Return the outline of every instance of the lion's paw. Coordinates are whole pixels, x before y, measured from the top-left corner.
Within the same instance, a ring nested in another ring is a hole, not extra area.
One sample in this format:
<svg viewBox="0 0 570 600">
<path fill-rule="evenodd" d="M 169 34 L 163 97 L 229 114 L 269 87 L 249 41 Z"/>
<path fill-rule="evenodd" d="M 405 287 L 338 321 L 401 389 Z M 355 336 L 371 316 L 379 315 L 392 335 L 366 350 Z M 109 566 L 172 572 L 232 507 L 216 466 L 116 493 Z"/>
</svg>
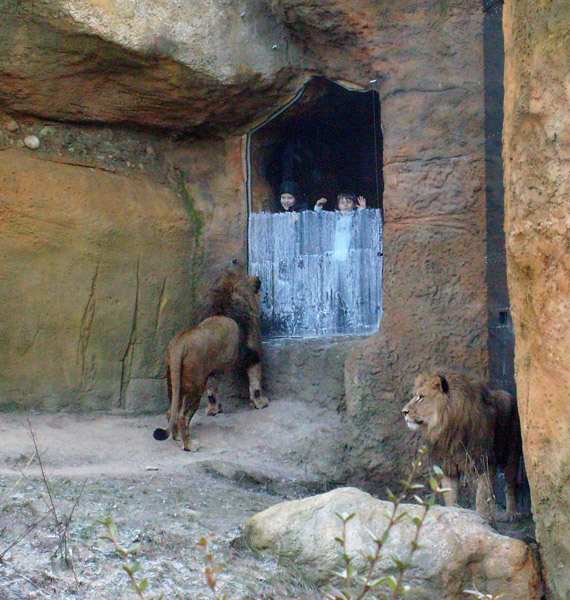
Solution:
<svg viewBox="0 0 570 600">
<path fill-rule="evenodd" d="M 216 405 L 209 405 L 206 409 L 206 415 L 209 416 L 215 416 L 219 413 L 223 412 L 222 408 L 220 404 Z"/>
<path fill-rule="evenodd" d="M 256 409 L 261 409 L 266 407 L 269 405 L 269 401 L 267 397 L 263 396 L 259 396 L 258 398 L 253 398 L 252 400 L 254 405 Z"/>
<path fill-rule="evenodd" d="M 501 522 L 505 522 L 510 523 L 515 522 L 521 520 L 523 516 L 521 512 L 513 512 L 501 511 L 497 516 L 497 520 Z"/>
<path fill-rule="evenodd" d="M 183 447 L 184 451 L 192 452 L 196 452 L 199 451 L 199 445 L 194 442 L 190 442 L 189 447 Z"/>
</svg>

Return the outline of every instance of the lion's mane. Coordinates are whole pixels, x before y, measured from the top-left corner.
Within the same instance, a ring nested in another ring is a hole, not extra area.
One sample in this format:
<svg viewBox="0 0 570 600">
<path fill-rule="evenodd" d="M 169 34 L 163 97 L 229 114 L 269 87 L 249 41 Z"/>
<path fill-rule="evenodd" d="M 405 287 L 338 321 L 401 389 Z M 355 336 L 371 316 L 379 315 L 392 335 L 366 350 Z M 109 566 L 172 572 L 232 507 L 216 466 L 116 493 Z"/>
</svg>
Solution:
<svg viewBox="0 0 570 600">
<path fill-rule="evenodd" d="M 225 316 L 235 321 L 238 325 L 240 332 L 240 344 L 238 361 L 244 369 L 251 364 L 260 360 L 261 350 L 261 343 L 260 308 L 258 294 L 261 284 L 260 279 L 256 276 L 248 276 L 242 266 L 238 263 L 225 271 L 221 277 L 212 288 L 207 305 L 202 315 L 203 319 L 214 316 Z"/>
<path fill-rule="evenodd" d="M 494 434 L 497 416 L 492 397 L 488 388 L 480 382 L 464 373 L 439 371 L 421 375 L 416 379 L 413 398 L 407 406 L 414 410 L 414 398 L 423 397 L 422 403 L 415 403 L 415 409 L 420 417 L 424 415 L 423 410 L 435 408 L 435 414 L 431 414 L 425 428 L 420 429 L 425 438 L 433 462 L 439 465 L 448 476 L 455 477 L 465 474 L 469 466 L 480 471 L 485 470 L 487 462 L 494 465 L 496 461 Z"/>
</svg>

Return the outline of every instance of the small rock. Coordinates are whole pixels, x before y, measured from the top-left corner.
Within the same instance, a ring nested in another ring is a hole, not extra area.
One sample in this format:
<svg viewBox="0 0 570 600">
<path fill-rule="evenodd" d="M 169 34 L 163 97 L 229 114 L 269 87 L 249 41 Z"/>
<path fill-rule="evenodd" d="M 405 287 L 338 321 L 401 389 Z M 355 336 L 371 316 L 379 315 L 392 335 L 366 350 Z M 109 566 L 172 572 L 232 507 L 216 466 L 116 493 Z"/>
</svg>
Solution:
<svg viewBox="0 0 570 600">
<path fill-rule="evenodd" d="M 40 141 L 38 137 L 34 135 L 29 135 L 24 138 L 24 145 L 30 149 L 38 149 L 40 145 Z"/>
<path fill-rule="evenodd" d="M 14 132 L 19 130 L 19 125 L 14 119 L 10 119 L 6 124 L 6 129 L 11 132 Z"/>
<path fill-rule="evenodd" d="M 155 466 L 147 466 L 146 469 L 146 471 L 158 471 L 159 469 L 159 467 Z"/>
</svg>

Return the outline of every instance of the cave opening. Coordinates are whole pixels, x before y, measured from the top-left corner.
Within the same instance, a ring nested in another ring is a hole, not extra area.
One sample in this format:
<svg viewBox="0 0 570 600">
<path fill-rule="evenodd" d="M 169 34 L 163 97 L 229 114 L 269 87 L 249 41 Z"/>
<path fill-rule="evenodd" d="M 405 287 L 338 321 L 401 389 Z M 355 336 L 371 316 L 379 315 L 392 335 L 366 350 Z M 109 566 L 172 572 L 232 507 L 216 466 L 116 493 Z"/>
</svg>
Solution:
<svg viewBox="0 0 570 600">
<path fill-rule="evenodd" d="M 382 197 L 383 187 L 382 164 L 382 139 L 379 95 L 374 90 L 354 91 L 320 77 L 311 80 L 290 103 L 249 134 L 247 147 L 249 219 L 248 242 L 250 272 L 261 277 L 262 285 L 261 311 L 263 334 L 269 338 L 311 337 L 326 338 L 348 335 L 370 334 L 378 328 L 382 307 Z M 283 210 L 279 201 L 280 187 L 284 181 L 294 182 L 299 192 L 294 195 L 311 209 L 320 197 L 328 200 L 322 212 L 308 210 L 292 213 Z M 338 193 L 348 191 L 366 198 L 366 210 L 356 210 L 345 213 L 334 210 Z"/>
<path fill-rule="evenodd" d="M 278 196 L 282 181 L 294 181 L 300 191 L 301 198 L 312 207 L 317 199 L 325 197 L 331 201 L 325 207 L 332 210 L 337 194 L 342 191 L 351 191 L 366 198 L 369 207 L 381 209 L 384 184 L 382 169 L 382 137 L 379 94 L 373 90 L 352 90 L 322 77 L 314 77 L 304 86 L 295 99 L 250 133 L 248 139 L 248 189 L 250 212 L 280 210 Z"/>
</svg>

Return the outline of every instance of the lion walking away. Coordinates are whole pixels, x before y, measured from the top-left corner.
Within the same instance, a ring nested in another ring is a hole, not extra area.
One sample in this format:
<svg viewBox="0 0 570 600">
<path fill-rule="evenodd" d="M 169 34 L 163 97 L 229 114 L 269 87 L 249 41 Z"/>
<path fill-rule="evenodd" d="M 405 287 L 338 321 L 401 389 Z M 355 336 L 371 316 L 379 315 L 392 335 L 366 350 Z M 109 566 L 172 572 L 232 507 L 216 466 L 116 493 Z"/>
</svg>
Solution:
<svg viewBox="0 0 570 600">
<path fill-rule="evenodd" d="M 240 269 L 232 268 L 227 270 L 212 290 L 212 300 L 206 316 L 196 327 L 177 334 L 169 344 L 166 355 L 167 383 L 170 406 L 167 414 L 168 424 L 167 429 L 156 428 L 153 435 L 156 440 L 164 440 L 171 436 L 175 439 L 180 435 L 185 451 L 196 451 L 198 446 L 190 439 L 189 424 L 198 409 L 202 395 L 207 388 L 208 403 L 207 414 L 215 415 L 222 409 L 217 394 L 217 381 L 220 375 L 236 365 L 248 370 L 250 398 L 256 408 L 263 408 L 268 405 L 268 400 L 261 392 L 261 348 L 259 291 L 261 283 L 258 277 L 248 275 Z"/>
<path fill-rule="evenodd" d="M 501 390 L 491 391 L 482 383 L 459 372 L 436 371 L 420 375 L 416 380 L 412 399 L 401 409 L 408 427 L 421 433 L 426 442 L 432 462 L 441 467 L 445 475 L 443 485 L 451 490 L 444 495 L 445 506 L 457 505 L 459 485 L 461 479 L 477 481 L 476 500 L 476 510 L 485 517 L 492 518 L 494 503 L 493 488 L 498 466 L 504 471 L 506 484 L 506 503 L 507 519 L 514 519 L 517 514 L 517 498 L 519 465 L 522 454 L 522 441 L 516 399 L 509 393 Z"/>
</svg>

